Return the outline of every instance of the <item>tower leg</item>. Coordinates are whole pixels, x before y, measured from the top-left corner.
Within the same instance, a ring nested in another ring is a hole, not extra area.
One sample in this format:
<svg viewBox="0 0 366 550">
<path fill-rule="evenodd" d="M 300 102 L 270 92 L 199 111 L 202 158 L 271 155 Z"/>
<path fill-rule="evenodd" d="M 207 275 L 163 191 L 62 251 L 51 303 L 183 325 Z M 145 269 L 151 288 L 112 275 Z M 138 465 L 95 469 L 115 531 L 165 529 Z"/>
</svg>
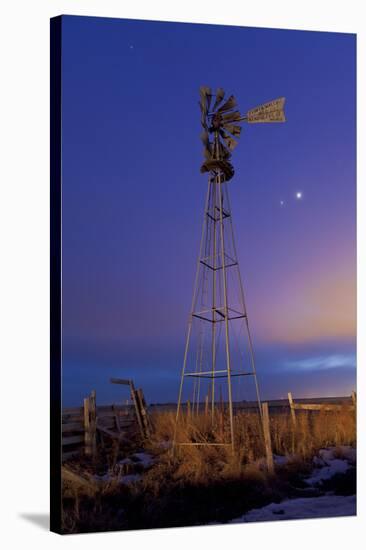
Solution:
<svg viewBox="0 0 366 550">
<path fill-rule="evenodd" d="M 183 388 L 184 379 L 184 375 L 186 367 L 187 357 L 189 346 L 191 332 L 192 326 L 192 317 L 189 322 L 184 357 L 182 373 L 179 391 L 175 423 L 173 439 L 173 453 L 174 455 L 176 441 L 178 422 L 181 409 L 182 392 Z"/>
<path fill-rule="evenodd" d="M 255 364 L 254 354 L 251 336 L 248 319 L 243 286 L 240 271 L 238 268 L 238 275 L 240 292 L 241 304 L 243 311 L 245 315 L 245 321 L 248 344 L 250 357 L 251 366 L 254 377 L 255 386 L 257 402 L 259 412 L 262 424 L 263 424 L 263 414 L 258 383 Z M 231 237 L 233 248 L 235 260 L 238 261 L 236 245 L 232 221 L 232 215 L 231 213 L 230 221 Z M 229 194 L 230 193 L 226 192 L 226 198 L 228 205 L 230 213 L 231 211 L 231 206 L 230 201 Z"/>
<path fill-rule="evenodd" d="M 200 267 L 200 260 L 202 256 L 206 221 L 206 214 L 208 206 L 210 193 L 210 180 L 209 178 L 205 204 L 204 217 L 203 219 L 201 237 L 199 253 L 198 257 L 192 302 L 187 335 L 184 356 L 178 399 L 175 424 L 172 445 L 174 454 L 176 442 L 178 422 L 181 409 L 182 393 L 183 389 L 184 377 L 186 368 L 187 358 L 190 340 L 193 318 L 193 314 L 196 302 Z"/>
<path fill-rule="evenodd" d="M 215 311 L 216 305 L 216 277 L 217 255 L 217 240 L 216 235 L 217 231 L 216 224 L 216 217 L 213 222 L 213 270 L 212 293 L 212 363 L 212 388 L 211 397 L 212 419 L 212 426 L 214 422 L 215 393 L 215 380 L 214 376 L 216 367 L 216 326 L 215 319 L 216 315 Z M 215 212 L 216 208 L 217 198 L 217 190 L 218 184 L 216 179 L 213 184 L 213 211 Z"/>
<path fill-rule="evenodd" d="M 223 217 L 222 190 L 221 177 L 220 173 L 217 177 L 218 181 L 219 193 L 220 226 L 221 248 L 221 263 L 223 283 L 224 303 L 225 327 L 225 336 L 226 358 L 227 367 L 228 387 L 229 411 L 230 422 L 231 444 L 233 452 L 235 447 L 234 436 L 234 427 L 233 410 L 232 395 L 231 372 L 230 350 L 229 341 L 229 320 L 227 288 L 225 249 Z"/>
</svg>

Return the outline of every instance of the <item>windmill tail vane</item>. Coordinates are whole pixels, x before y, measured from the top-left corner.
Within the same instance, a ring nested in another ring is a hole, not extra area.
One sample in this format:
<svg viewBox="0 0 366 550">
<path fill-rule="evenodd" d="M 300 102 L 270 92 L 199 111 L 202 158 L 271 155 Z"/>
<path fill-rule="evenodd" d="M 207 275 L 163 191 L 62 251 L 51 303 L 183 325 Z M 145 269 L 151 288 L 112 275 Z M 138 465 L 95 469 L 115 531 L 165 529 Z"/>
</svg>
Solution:
<svg viewBox="0 0 366 550">
<path fill-rule="evenodd" d="M 201 167 L 201 173 L 221 171 L 224 182 L 230 180 L 234 174 L 234 169 L 230 160 L 233 150 L 237 147 L 242 128 L 241 123 L 246 122 L 250 124 L 257 123 L 264 123 L 285 122 L 284 105 L 285 101 L 284 97 L 279 98 L 258 106 L 250 110 L 243 116 L 237 108 L 237 101 L 232 94 L 225 100 L 225 91 L 219 87 L 214 95 L 208 86 L 201 86 L 199 104 L 201 112 L 201 124 L 203 128 L 201 139 L 204 146 L 203 153 L 205 159 Z"/>
</svg>

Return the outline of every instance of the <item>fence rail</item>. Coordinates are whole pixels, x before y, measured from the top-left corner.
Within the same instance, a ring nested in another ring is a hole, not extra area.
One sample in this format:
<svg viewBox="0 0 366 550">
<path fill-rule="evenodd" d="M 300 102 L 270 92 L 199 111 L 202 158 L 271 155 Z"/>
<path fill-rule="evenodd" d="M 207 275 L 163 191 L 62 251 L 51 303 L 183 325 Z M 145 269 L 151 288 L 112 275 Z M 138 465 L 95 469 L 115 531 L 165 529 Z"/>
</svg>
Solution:
<svg viewBox="0 0 366 550">
<path fill-rule="evenodd" d="M 318 398 L 316 403 L 308 402 L 311 400 L 305 400 L 307 401 L 299 399 L 295 402 L 290 391 L 288 394 L 288 401 L 291 413 L 293 423 L 296 424 L 296 411 L 340 411 L 346 407 L 350 410 L 356 410 L 356 393 L 353 391 L 351 396 L 346 398 L 339 398 L 342 402 L 335 402 L 337 398 L 331 398 L 332 402 L 324 400 L 323 402 L 318 402 L 321 400 Z"/>
<path fill-rule="evenodd" d="M 350 405 L 354 405 L 352 396 L 342 396 L 338 397 L 301 398 L 295 399 L 295 404 L 308 405 L 306 404 L 328 406 L 335 405 L 339 406 Z M 263 400 L 263 402 L 267 402 L 270 412 L 281 412 L 286 410 L 288 411 L 290 407 L 289 400 L 287 399 Z M 258 401 L 237 401 L 233 403 L 234 413 L 241 412 L 258 410 Z M 177 407 L 176 403 L 168 403 L 164 404 L 151 404 L 148 409 L 150 413 L 157 412 L 175 412 Z M 207 407 L 208 411 L 208 400 L 199 403 L 199 411 L 203 413 Z M 182 403 L 182 409 L 186 411 L 189 407 L 189 402 Z M 222 404 L 224 407 L 225 403 Z"/>
</svg>

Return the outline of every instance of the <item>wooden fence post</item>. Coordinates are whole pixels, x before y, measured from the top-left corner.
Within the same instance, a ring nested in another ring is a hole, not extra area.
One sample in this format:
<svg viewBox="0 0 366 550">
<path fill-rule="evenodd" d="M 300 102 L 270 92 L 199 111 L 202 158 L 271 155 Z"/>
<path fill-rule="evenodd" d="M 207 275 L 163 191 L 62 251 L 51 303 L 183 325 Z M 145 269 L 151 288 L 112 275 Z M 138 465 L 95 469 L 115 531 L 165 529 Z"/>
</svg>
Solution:
<svg viewBox="0 0 366 550">
<path fill-rule="evenodd" d="M 145 432 L 143 423 L 141 415 L 141 409 L 137 390 L 135 388 L 132 380 L 129 381 L 130 386 L 130 390 L 132 399 L 134 404 L 136 417 L 137 419 L 140 430 L 141 435 L 144 439 L 145 435 Z"/>
<path fill-rule="evenodd" d="M 191 416 L 191 405 L 190 400 L 187 400 L 187 419 L 190 420 Z"/>
<path fill-rule="evenodd" d="M 84 429 L 85 433 L 84 437 L 85 447 L 85 454 L 88 456 L 92 456 L 94 460 L 96 456 L 96 392 L 93 390 L 88 398 L 84 398 Z"/>
<path fill-rule="evenodd" d="M 292 396 L 292 392 L 288 392 L 288 398 L 291 414 L 293 426 L 296 427 L 296 414 Z"/>
<path fill-rule="evenodd" d="M 140 412 L 141 416 L 142 424 L 144 428 L 144 437 L 149 437 L 150 435 L 150 426 L 149 415 L 148 417 L 146 402 L 144 396 L 143 391 L 141 388 L 137 390 L 137 394 L 139 405 Z"/>
<path fill-rule="evenodd" d="M 112 409 L 114 414 L 115 422 L 118 433 L 121 433 L 121 429 L 119 415 L 117 408 L 114 403 L 112 406 Z"/>
<path fill-rule="evenodd" d="M 84 399 L 84 437 L 85 451 L 85 455 L 90 456 L 91 454 L 91 447 L 90 428 L 90 424 L 89 403 L 89 397 L 85 398 Z"/>
<path fill-rule="evenodd" d="M 357 399 L 356 392 L 354 391 L 352 391 L 351 395 L 353 404 L 355 408 L 356 411 Z"/>
<path fill-rule="evenodd" d="M 262 404 L 263 420 L 263 427 L 266 455 L 267 464 L 268 472 L 272 474 L 274 471 L 274 467 L 272 450 L 270 430 L 269 415 L 268 403 L 266 402 Z"/>
<path fill-rule="evenodd" d="M 97 414 L 96 409 L 96 391 L 92 389 L 90 396 L 90 421 L 91 443 L 92 455 L 93 459 L 95 459 L 97 454 L 96 435 Z"/>
</svg>

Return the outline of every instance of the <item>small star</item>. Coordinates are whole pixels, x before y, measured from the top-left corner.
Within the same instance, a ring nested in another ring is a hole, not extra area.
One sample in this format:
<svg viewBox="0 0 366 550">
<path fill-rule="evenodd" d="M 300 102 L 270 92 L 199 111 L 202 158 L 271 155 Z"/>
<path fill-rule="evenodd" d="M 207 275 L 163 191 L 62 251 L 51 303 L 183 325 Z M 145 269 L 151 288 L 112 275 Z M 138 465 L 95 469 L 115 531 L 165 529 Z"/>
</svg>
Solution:
<svg viewBox="0 0 366 550">
<path fill-rule="evenodd" d="M 280 202 L 281 207 L 282 206 L 284 206 L 284 202 L 282 199 Z"/>
<path fill-rule="evenodd" d="M 135 47 L 132 45 L 130 45 L 129 48 L 132 49 Z"/>
<path fill-rule="evenodd" d="M 303 196 L 302 192 L 300 191 L 298 192 L 296 192 L 296 199 L 301 200 Z"/>
</svg>

